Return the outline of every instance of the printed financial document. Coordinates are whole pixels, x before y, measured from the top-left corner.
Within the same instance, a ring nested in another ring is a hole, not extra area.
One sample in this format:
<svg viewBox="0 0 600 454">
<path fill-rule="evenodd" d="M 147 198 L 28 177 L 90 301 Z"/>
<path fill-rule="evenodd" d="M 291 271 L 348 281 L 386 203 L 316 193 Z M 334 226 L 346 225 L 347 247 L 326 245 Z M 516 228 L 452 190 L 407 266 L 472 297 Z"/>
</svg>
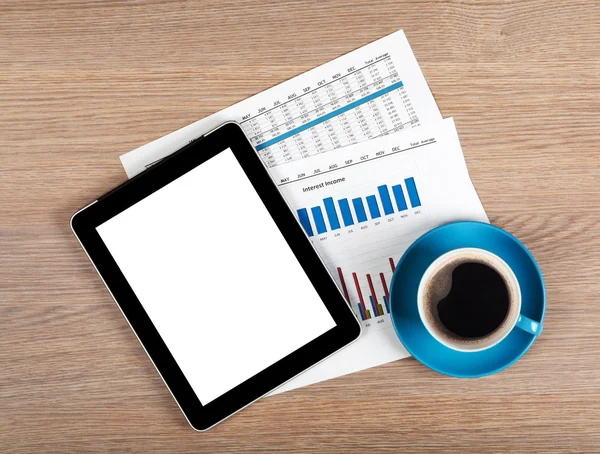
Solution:
<svg viewBox="0 0 600 454">
<path fill-rule="evenodd" d="M 441 115 L 403 32 L 398 31 L 314 69 L 125 154 L 120 159 L 130 179 L 154 163 L 225 122 L 234 120 L 240 124 L 265 163 L 270 168 L 317 154 L 334 150 L 351 144 L 441 120 Z"/>
<path fill-rule="evenodd" d="M 454 220 L 488 220 L 468 175 L 453 121 L 443 120 L 403 32 L 399 31 L 121 156 L 122 163 L 129 178 L 226 121 L 236 121 L 241 125 L 362 324 L 365 332 L 358 341 L 280 388 L 277 393 L 385 363 L 408 356 L 395 334 L 389 316 L 389 285 L 395 264 L 411 242 L 433 227 Z"/>
<path fill-rule="evenodd" d="M 465 220 L 488 222 L 484 209 L 470 180 L 453 120 L 449 118 L 432 125 L 402 133 L 392 134 L 346 147 L 335 152 L 322 154 L 276 167 L 271 171 L 276 183 L 363 326 L 363 335 L 357 341 L 280 388 L 275 393 L 295 388 L 378 365 L 409 356 L 397 338 L 390 319 L 389 287 L 395 266 L 402 255 L 412 242 L 432 228 L 449 222 Z"/>
</svg>

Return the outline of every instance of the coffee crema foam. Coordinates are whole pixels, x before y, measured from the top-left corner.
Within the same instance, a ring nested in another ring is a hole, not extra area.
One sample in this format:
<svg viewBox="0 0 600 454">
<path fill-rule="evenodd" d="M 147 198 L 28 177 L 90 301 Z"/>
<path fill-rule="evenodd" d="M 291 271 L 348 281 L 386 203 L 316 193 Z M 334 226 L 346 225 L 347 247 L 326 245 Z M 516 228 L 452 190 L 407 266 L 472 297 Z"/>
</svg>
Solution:
<svg viewBox="0 0 600 454">
<path fill-rule="evenodd" d="M 452 343 L 467 345 L 477 344 L 486 341 L 505 329 L 519 308 L 515 303 L 517 298 L 517 290 L 510 279 L 507 271 L 496 262 L 485 256 L 471 252 L 452 257 L 441 263 L 431 272 L 431 276 L 423 288 L 423 305 L 425 316 L 430 324 L 443 338 Z M 508 293 L 508 309 L 502 322 L 492 331 L 482 337 L 472 338 L 461 337 L 449 330 L 441 321 L 438 310 L 438 304 L 449 295 L 452 288 L 453 271 L 459 266 L 468 263 L 477 263 L 487 266 L 501 277 Z"/>
</svg>

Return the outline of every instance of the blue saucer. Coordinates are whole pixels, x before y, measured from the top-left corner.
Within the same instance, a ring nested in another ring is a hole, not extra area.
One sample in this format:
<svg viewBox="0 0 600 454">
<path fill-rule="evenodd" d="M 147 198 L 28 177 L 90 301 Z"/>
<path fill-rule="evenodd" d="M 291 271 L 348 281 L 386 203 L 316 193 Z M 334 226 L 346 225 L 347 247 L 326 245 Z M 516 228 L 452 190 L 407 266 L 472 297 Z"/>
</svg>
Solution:
<svg viewBox="0 0 600 454">
<path fill-rule="evenodd" d="M 542 275 L 533 257 L 521 242 L 508 233 L 492 225 L 478 222 L 457 222 L 438 227 L 420 237 L 407 249 L 397 265 L 392 279 L 390 297 L 392 322 L 397 334 L 407 351 L 424 365 L 442 374 L 465 378 L 474 378 L 492 374 L 506 368 L 520 358 L 532 344 L 536 336 L 517 328 L 513 329 L 506 338 L 496 345 L 484 351 L 466 353 L 453 350 L 439 343 L 428 332 L 419 317 L 417 305 L 417 292 L 421 277 L 432 262 L 444 253 L 457 248 L 470 247 L 480 248 L 492 252 L 501 258 L 511 267 L 517 278 L 521 289 L 522 301 L 521 313 L 535 321 L 542 323 L 545 311 L 545 291 Z"/>
</svg>

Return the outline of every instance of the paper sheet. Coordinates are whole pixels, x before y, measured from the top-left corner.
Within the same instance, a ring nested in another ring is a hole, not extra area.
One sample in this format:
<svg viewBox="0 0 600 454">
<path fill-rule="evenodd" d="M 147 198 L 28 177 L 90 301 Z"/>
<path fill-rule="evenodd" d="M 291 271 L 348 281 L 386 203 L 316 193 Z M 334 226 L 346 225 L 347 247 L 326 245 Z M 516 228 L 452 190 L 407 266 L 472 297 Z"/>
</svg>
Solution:
<svg viewBox="0 0 600 454">
<path fill-rule="evenodd" d="M 389 315 L 389 286 L 395 265 L 403 253 L 414 240 L 432 228 L 452 221 L 469 220 L 489 222 L 468 174 L 454 123 L 451 118 L 429 126 L 402 133 L 397 133 L 349 146 L 332 153 L 321 154 L 273 168 L 271 172 L 284 197 L 297 216 L 331 274 L 337 282 L 363 325 L 363 335 L 358 341 L 275 391 L 277 393 L 382 364 L 408 356 L 395 334 Z"/>
<path fill-rule="evenodd" d="M 364 335 L 358 341 L 279 389 L 277 393 L 385 363 L 407 356 L 391 327 L 387 294 L 393 266 L 410 243 L 432 227 L 455 220 L 477 220 L 487 222 L 487 218 L 469 178 L 453 121 L 443 120 L 403 32 L 399 31 L 121 156 L 122 163 L 129 178 L 227 120 L 240 123 L 294 211 L 364 326 Z"/>
<path fill-rule="evenodd" d="M 226 121 L 236 121 L 241 125 L 267 166 L 271 168 L 289 162 L 397 131 L 404 130 L 441 119 L 440 113 L 403 32 L 398 31 L 272 88 L 138 148 L 121 156 L 121 162 L 130 178 L 154 163 Z"/>
</svg>

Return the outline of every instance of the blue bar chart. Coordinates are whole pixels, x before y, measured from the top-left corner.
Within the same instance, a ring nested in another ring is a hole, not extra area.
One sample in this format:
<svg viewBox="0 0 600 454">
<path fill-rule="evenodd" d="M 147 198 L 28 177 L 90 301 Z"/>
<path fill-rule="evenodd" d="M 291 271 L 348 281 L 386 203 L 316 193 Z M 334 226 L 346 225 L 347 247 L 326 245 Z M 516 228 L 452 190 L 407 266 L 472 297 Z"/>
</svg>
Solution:
<svg viewBox="0 0 600 454">
<path fill-rule="evenodd" d="M 313 233 L 308 213 L 306 209 L 304 208 L 301 209 L 297 211 L 299 219 L 300 222 L 305 231 L 308 235 L 309 236 L 313 236 Z"/>
<path fill-rule="evenodd" d="M 323 200 L 330 225 L 331 230 L 335 230 L 340 228 L 339 220 L 338 218 L 336 209 L 332 197 L 330 197 Z"/>
<path fill-rule="evenodd" d="M 350 205 L 348 198 L 342 198 L 335 201 L 333 197 L 326 197 L 322 199 L 322 205 L 310 207 L 310 215 L 307 208 L 301 208 L 297 209 L 298 220 L 309 237 L 340 229 L 342 225 L 346 227 L 402 212 L 407 211 L 409 207 L 416 208 L 421 206 L 421 200 L 414 177 L 410 177 L 403 180 L 404 188 L 401 182 L 391 186 L 391 194 L 390 188 L 386 183 L 376 187 L 376 193 L 353 198 Z M 409 196 L 407 200 L 405 194 Z"/>
<path fill-rule="evenodd" d="M 362 199 L 360 198 L 356 198 L 352 200 L 358 223 L 367 221 L 367 218 Z"/>
<path fill-rule="evenodd" d="M 380 199 L 382 203 L 384 212 L 385 215 L 389 215 L 393 213 L 394 211 L 392 205 L 392 204 L 387 185 L 382 185 L 377 188 L 379 193 Z"/>
<path fill-rule="evenodd" d="M 339 199 L 338 205 L 339 204 L 342 215 L 342 218 L 346 227 L 349 226 L 354 225 L 354 223 L 349 204 L 347 199 L 345 198 L 340 200 Z"/>
<path fill-rule="evenodd" d="M 400 184 L 392 186 L 392 189 L 396 203 L 398 211 L 402 211 L 407 209 L 407 207 L 405 199 L 403 193 L 402 186 Z"/>
<path fill-rule="evenodd" d="M 323 216 L 320 205 L 316 207 L 311 208 L 311 210 L 316 227 L 317 233 L 320 234 L 325 233 L 327 230 Z M 310 236 L 308 232 L 306 233 Z"/>
<path fill-rule="evenodd" d="M 408 192 L 411 205 L 413 208 L 421 206 L 421 204 L 417 189 L 415 183 L 414 178 L 408 178 L 404 180 L 407 187 Z"/>
<path fill-rule="evenodd" d="M 381 217 L 381 216 L 375 195 L 370 195 L 366 197 L 368 207 L 371 218 L 374 219 Z"/>
</svg>

